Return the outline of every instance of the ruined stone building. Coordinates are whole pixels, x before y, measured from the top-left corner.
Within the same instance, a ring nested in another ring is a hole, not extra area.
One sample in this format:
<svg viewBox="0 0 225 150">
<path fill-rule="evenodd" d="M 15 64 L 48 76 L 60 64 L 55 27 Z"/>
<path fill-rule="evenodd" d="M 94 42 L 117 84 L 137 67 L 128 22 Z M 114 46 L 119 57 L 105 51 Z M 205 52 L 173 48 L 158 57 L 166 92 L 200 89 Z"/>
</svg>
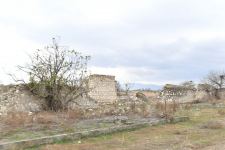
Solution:
<svg viewBox="0 0 225 150">
<path fill-rule="evenodd" d="M 11 112 L 12 111 L 20 111 L 24 112 L 35 111 L 40 111 L 41 109 L 41 102 L 39 98 L 33 95 L 25 88 L 21 85 L 0 85 L 0 115 L 7 112 L 7 111 Z M 91 99 L 98 103 L 113 103 L 117 101 L 116 86 L 115 80 L 115 76 L 101 75 L 91 75 L 89 78 L 89 85 L 90 91 L 88 94 Z M 86 99 L 82 99 L 80 105 L 89 105 L 93 106 L 93 105 L 90 100 Z"/>
<path fill-rule="evenodd" d="M 116 86 L 115 76 L 105 75 L 100 75 L 94 74 L 96 75 L 91 75 L 89 78 L 89 86 L 90 92 L 88 94 L 90 97 L 98 102 L 103 103 L 113 103 L 117 101 Z"/>
<path fill-rule="evenodd" d="M 160 99 L 167 100 L 174 100 L 178 102 L 183 103 L 198 100 L 202 100 L 206 99 L 207 95 L 208 94 L 204 91 L 194 87 L 191 87 L 179 85 L 166 84 L 163 89 L 160 93 Z"/>
<path fill-rule="evenodd" d="M 187 87 L 180 85 L 178 85 L 166 84 L 163 89 L 163 91 L 162 91 L 165 96 L 171 96 L 176 97 L 176 96 L 180 97 L 181 96 L 185 96 L 189 93 L 195 92 L 196 90 L 196 88 L 192 87 Z"/>
</svg>

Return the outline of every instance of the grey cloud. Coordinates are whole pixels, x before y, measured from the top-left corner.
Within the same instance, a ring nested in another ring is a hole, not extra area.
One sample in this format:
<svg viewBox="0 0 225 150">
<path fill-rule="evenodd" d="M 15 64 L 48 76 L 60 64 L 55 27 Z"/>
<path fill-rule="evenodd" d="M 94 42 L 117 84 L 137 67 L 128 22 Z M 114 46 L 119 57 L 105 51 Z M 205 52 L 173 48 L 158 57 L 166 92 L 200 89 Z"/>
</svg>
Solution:
<svg viewBox="0 0 225 150">
<path fill-rule="evenodd" d="M 41 9 L 35 13 L 38 14 L 42 25 L 35 24 L 28 19 L 20 18 L 14 19 L 0 18 L 0 23 L 17 28 L 18 34 L 27 39 L 30 39 L 41 44 L 47 44 L 50 38 L 57 35 L 61 36 L 61 43 L 89 54 L 92 55 L 91 66 L 108 67 L 124 67 L 145 68 L 145 70 L 130 71 L 133 75 L 142 77 L 146 81 L 165 81 L 198 80 L 210 70 L 215 69 L 220 69 L 225 68 L 225 48 L 224 29 L 225 21 L 223 21 L 224 16 L 224 2 L 219 0 L 211 1 L 203 1 L 167 0 L 150 1 L 145 0 L 137 2 L 133 1 L 121 4 L 124 10 L 120 10 L 121 15 L 113 21 L 109 22 L 100 19 L 99 22 L 91 21 L 87 18 L 92 16 L 92 12 L 87 13 L 88 17 L 83 14 L 87 10 L 81 7 L 79 1 L 71 1 L 67 0 L 62 2 L 42 1 L 36 6 Z M 207 40 L 201 38 L 198 31 L 202 33 L 210 33 Z M 214 38 L 219 32 L 222 37 Z M 199 40 L 193 40 L 196 36 L 200 36 Z M 116 6 L 115 13 L 118 10 Z M 211 32 L 216 35 L 210 35 Z M 98 7 L 100 9 L 105 6 Z M 155 70 L 154 74 L 151 70 Z M 127 6 L 129 4 L 132 6 Z"/>
</svg>

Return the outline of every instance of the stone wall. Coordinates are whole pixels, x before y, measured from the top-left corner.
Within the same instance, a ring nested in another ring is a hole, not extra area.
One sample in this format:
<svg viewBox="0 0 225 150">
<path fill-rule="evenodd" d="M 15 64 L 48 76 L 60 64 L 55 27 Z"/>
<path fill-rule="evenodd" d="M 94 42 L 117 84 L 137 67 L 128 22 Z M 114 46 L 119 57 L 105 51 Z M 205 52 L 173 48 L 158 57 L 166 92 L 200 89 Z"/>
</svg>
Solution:
<svg viewBox="0 0 225 150">
<path fill-rule="evenodd" d="M 4 114 L 8 112 L 33 112 L 40 111 L 41 109 L 41 100 L 33 95 L 21 85 L 10 85 L 4 86 L 6 85 L 0 85 L 0 115 Z"/>
<path fill-rule="evenodd" d="M 113 103 L 117 101 L 116 85 L 115 76 L 101 75 L 91 75 L 89 78 L 89 88 L 90 90 L 89 95 L 90 97 L 98 102 L 103 103 Z"/>
<path fill-rule="evenodd" d="M 22 85 L 0 85 L 0 115 L 5 114 L 8 112 L 32 112 L 41 111 L 42 107 L 42 105 L 44 101 L 37 97 L 33 95 Z M 98 107 L 97 105 L 106 103 L 111 104 L 117 101 L 116 87 L 115 82 L 115 76 L 99 75 L 91 75 L 90 77 L 89 84 L 89 88 L 91 89 L 89 93 L 89 97 L 83 98 L 78 98 L 77 103 L 71 103 L 69 107 L 71 108 L 75 108 L 78 106 L 73 106 L 79 104 L 78 107 L 83 108 L 91 108 Z"/>
<path fill-rule="evenodd" d="M 169 84 L 165 85 L 163 89 L 160 93 L 159 99 L 160 98 L 162 100 L 172 101 L 175 100 L 176 102 L 183 103 L 197 101 L 204 101 L 208 100 L 208 93 L 203 90 L 193 87 L 187 87 L 178 85 L 174 85 Z"/>
</svg>

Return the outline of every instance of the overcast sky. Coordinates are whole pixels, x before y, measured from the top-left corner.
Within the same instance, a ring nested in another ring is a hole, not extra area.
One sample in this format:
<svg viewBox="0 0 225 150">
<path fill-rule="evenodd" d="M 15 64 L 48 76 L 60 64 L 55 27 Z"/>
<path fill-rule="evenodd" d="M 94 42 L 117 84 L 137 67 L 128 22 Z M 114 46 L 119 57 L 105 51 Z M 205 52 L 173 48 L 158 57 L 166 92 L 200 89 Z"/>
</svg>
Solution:
<svg viewBox="0 0 225 150">
<path fill-rule="evenodd" d="M 52 37 L 60 37 L 60 44 L 92 56 L 89 66 L 92 73 L 107 74 L 115 75 L 118 80 L 122 82 L 133 82 L 147 84 L 159 84 L 172 83 L 176 84 L 185 80 L 192 80 L 197 82 L 211 70 L 223 70 L 225 67 L 225 0 L 4 0 L 0 0 L 0 79 L 1 83 L 8 83 L 9 79 L 6 73 L 15 71 L 15 65 L 24 64 L 27 60 L 27 54 L 32 53 L 33 50 L 42 48 L 50 43 Z"/>
</svg>

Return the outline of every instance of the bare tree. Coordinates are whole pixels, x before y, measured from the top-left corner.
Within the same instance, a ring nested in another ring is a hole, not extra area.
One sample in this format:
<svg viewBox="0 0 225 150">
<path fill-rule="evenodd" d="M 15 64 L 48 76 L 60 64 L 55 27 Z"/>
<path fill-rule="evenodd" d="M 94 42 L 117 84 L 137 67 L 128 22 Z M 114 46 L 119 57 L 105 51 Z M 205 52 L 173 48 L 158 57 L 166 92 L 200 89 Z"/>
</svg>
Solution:
<svg viewBox="0 0 225 150">
<path fill-rule="evenodd" d="M 220 89 L 224 88 L 225 84 L 225 72 L 223 71 L 219 72 L 213 71 L 211 71 L 206 77 L 204 81 L 206 81 L 204 82 L 212 86 L 216 89 Z"/>
<path fill-rule="evenodd" d="M 120 83 L 118 82 L 120 81 L 116 81 L 116 90 L 118 97 L 120 95 L 123 90 Z"/>
<path fill-rule="evenodd" d="M 213 91 L 214 91 L 216 98 L 220 98 L 218 94 L 219 91 L 221 91 L 221 89 L 225 87 L 225 72 L 223 71 L 220 72 L 212 71 L 205 77 L 206 78 L 202 81 L 206 84 L 211 86 Z"/>
<path fill-rule="evenodd" d="M 124 86 L 124 90 L 126 94 L 127 95 L 128 95 L 130 90 L 132 86 L 132 84 L 130 83 L 125 83 Z"/>
<path fill-rule="evenodd" d="M 67 108 L 68 104 L 73 101 L 80 96 L 88 92 L 87 77 L 87 63 L 91 56 L 84 56 L 74 50 L 69 50 L 64 47 L 59 46 L 54 37 L 52 45 L 46 47 L 42 50 L 38 50 L 30 57 L 30 61 L 31 61 L 28 65 L 24 66 L 18 66 L 19 69 L 24 72 L 29 76 L 29 81 L 21 80 L 16 81 L 23 81 L 33 94 L 45 99 L 46 104 L 45 105 L 47 110 L 52 110 L 56 111 Z"/>
<path fill-rule="evenodd" d="M 211 71 L 207 76 L 205 79 L 205 82 L 210 85 L 214 87 L 216 89 L 221 89 L 225 87 L 225 72 L 221 71 L 223 72 L 219 72 Z"/>
</svg>

